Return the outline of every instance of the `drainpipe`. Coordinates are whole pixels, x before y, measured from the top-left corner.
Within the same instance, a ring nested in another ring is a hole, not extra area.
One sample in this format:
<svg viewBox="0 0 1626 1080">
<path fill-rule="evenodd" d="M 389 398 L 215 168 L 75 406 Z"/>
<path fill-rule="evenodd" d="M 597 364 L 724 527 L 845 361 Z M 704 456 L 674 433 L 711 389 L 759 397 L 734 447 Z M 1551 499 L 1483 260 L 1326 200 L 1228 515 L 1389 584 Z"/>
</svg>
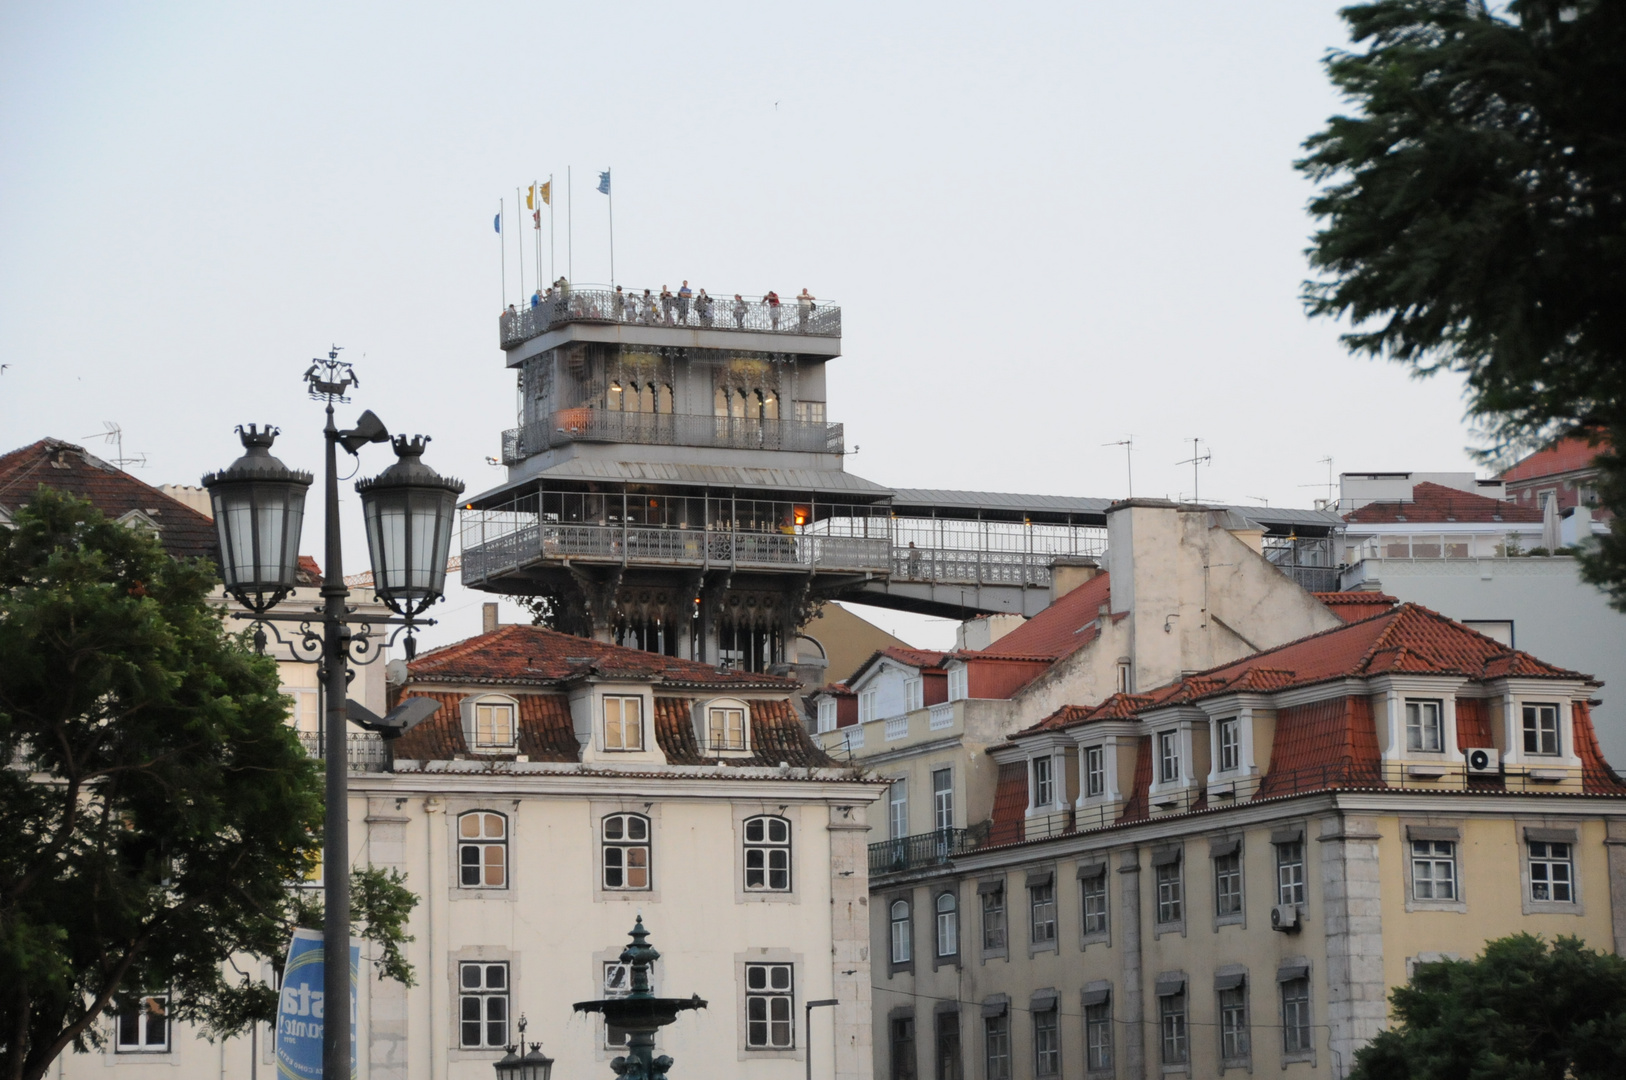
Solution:
<svg viewBox="0 0 1626 1080">
<path fill-rule="evenodd" d="M 428 886 L 424 894 L 428 977 L 429 1020 L 428 1029 L 430 1076 L 439 1080 L 445 1080 L 448 1053 L 440 1044 L 445 1038 L 438 998 L 444 991 L 445 972 L 439 961 L 436 938 L 436 896 L 439 885 L 436 869 L 435 850 L 435 816 L 445 807 L 442 798 L 431 796 L 424 799 L 426 831 L 426 877 Z"/>
</svg>

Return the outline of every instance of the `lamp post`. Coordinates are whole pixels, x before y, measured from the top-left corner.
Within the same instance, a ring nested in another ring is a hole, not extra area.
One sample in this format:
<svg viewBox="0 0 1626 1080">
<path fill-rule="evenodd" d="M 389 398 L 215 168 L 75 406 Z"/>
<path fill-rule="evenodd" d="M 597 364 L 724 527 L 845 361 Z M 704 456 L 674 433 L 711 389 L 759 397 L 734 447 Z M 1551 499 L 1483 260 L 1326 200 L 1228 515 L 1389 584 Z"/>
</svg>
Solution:
<svg viewBox="0 0 1626 1080">
<path fill-rule="evenodd" d="M 318 662 L 325 696 L 324 975 L 323 1077 L 327 1080 L 349 1080 L 352 1074 L 348 1018 L 350 996 L 347 714 L 388 739 L 399 735 L 434 711 L 404 704 L 381 719 L 345 699 L 351 665 L 378 659 L 369 631 L 374 625 L 406 628 L 408 657 L 414 653 L 413 627 L 431 623 L 416 617 L 441 596 L 456 496 L 464 489 L 460 482 L 440 477 L 420 461 L 426 437 L 395 439 L 398 462 L 376 478 L 357 484 L 366 519 L 376 596 L 399 617 L 364 616 L 347 607 L 338 508 L 337 449 L 356 456 L 365 444 L 390 440 L 386 427 L 371 411 L 364 412 L 354 429 L 338 430 L 333 409 L 358 382 L 350 365 L 339 361 L 335 346 L 324 360 L 315 360 L 305 375 L 311 397 L 325 401 L 325 571 L 319 632 L 311 628 L 314 613 L 270 612 L 294 589 L 305 498 L 313 477 L 288 468 L 269 453 L 278 429 L 251 425 L 238 428 L 246 453 L 227 469 L 202 478 L 211 497 L 221 550 L 221 569 L 226 591 L 250 612 L 257 647 L 264 651 L 266 623 L 300 623 L 300 639 L 283 643 L 295 660 Z"/>
<path fill-rule="evenodd" d="M 807 1043 L 807 1051 L 805 1055 L 807 1080 L 812 1080 L 812 1073 L 811 1054 L 813 1042 L 811 1030 L 811 1011 L 817 1007 L 832 1007 L 839 1004 L 839 999 L 822 999 L 805 1002 L 805 1015 L 804 1030 Z"/>
<path fill-rule="evenodd" d="M 506 1055 L 493 1065 L 499 1080 L 550 1080 L 554 1060 L 544 1055 L 539 1041 L 529 1044 L 530 1050 L 526 1051 L 527 1044 L 525 1037 L 527 1022 L 523 1013 L 517 1023 L 520 1037 L 517 1046 L 506 1046 Z"/>
</svg>

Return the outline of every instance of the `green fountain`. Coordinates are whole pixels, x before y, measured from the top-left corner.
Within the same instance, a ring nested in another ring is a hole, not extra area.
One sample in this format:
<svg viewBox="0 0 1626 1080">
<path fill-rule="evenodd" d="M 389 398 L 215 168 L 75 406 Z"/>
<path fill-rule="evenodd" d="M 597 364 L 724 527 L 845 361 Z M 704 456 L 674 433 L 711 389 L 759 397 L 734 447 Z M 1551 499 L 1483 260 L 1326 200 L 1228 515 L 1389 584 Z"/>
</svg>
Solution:
<svg viewBox="0 0 1626 1080">
<path fill-rule="evenodd" d="M 656 997 L 650 988 L 649 967 L 661 954 L 647 942 L 648 934 L 639 915 L 630 936 L 633 942 L 622 951 L 619 960 L 630 965 L 630 992 L 624 996 L 574 1003 L 575 1012 L 601 1012 L 609 1025 L 627 1033 L 629 1054 L 612 1060 L 611 1068 L 623 1080 L 663 1080 L 674 1061 L 669 1055 L 654 1056 L 655 1031 L 676 1021 L 679 1011 L 706 1008 L 707 1002 L 695 994 L 686 999 Z"/>
</svg>

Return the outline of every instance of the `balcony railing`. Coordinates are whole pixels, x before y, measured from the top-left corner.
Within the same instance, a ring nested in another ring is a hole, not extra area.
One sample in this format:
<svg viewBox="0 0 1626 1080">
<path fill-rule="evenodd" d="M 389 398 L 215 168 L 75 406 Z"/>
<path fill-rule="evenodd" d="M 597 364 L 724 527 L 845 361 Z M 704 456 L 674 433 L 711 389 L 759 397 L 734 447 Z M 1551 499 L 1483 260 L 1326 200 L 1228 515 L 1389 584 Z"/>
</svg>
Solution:
<svg viewBox="0 0 1626 1080">
<path fill-rule="evenodd" d="M 869 844 L 869 872 L 871 876 L 900 873 L 946 863 L 955 856 L 971 850 L 976 842 L 968 829 L 947 828 L 925 833 Z"/>
<path fill-rule="evenodd" d="M 598 409 L 578 408 L 556 412 L 545 422 L 524 425 L 503 432 L 503 463 L 513 465 L 551 448 L 575 442 L 599 442 L 673 446 L 714 447 L 748 450 L 777 450 L 837 454 L 845 450 L 842 424 L 776 419 L 769 420 L 708 415 L 619 412 Z"/>
<path fill-rule="evenodd" d="M 897 741 L 907 738 L 909 734 L 909 721 L 907 713 L 899 716 L 890 717 L 885 720 L 885 733 L 884 737 L 886 741 Z"/>
<path fill-rule="evenodd" d="M 952 728 L 954 724 L 954 710 L 953 703 L 944 703 L 930 705 L 928 730 L 940 730 Z"/>
<path fill-rule="evenodd" d="M 380 735 L 369 733 L 352 733 L 347 735 L 347 759 L 349 770 L 353 772 L 385 772 L 388 766 L 388 751 Z M 326 757 L 322 738 L 315 733 L 300 731 L 298 737 L 308 756 L 316 758 Z"/>
<path fill-rule="evenodd" d="M 500 347 L 511 348 L 557 327 L 572 323 L 622 324 L 821 337 L 841 337 L 841 314 L 838 305 L 818 300 L 804 307 L 793 297 L 782 298 L 777 306 L 761 300 L 734 301 L 731 297 L 711 296 L 709 311 L 691 299 L 686 305 L 674 298 L 669 307 L 656 297 L 646 306 L 640 290 L 624 293 L 619 300 L 613 288 L 592 285 L 570 287 L 529 306 L 499 315 Z"/>
</svg>

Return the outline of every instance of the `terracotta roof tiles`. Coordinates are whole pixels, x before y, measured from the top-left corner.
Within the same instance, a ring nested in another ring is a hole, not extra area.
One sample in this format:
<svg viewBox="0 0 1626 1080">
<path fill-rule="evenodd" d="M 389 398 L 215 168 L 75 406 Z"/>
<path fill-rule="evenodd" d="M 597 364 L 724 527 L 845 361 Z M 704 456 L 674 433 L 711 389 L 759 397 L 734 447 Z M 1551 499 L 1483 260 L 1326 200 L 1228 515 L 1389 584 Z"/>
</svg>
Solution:
<svg viewBox="0 0 1626 1080">
<path fill-rule="evenodd" d="M 1070 591 L 987 648 L 971 654 L 994 657 L 1057 660 L 1072 654 L 1096 637 L 1096 628 L 1091 625 L 1098 617 L 1100 606 L 1110 603 L 1110 576 L 1103 572 Z"/>
<path fill-rule="evenodd" d="M 1401 502 L 1382 501 L 1369 503 L 1343 516 L 1346 522 L 1365 524 L 1385 523 L 1504 522 L 1541 522 L 1542 509 L 1470 493 L 1430 482 L 1423 482 L 1413 486 L 1411 501 Z"/>
<path fill-rule="evenodd" d="M 1586 469 L 1593 466 L 1598 455 L 1607 451 L 1609 445 L 1594 446 L 1583 436 L 1568 436 L 1523 458 L 1501 474 L 1500 478 L 1506 481 L 1526 481 Z"/>
<path fill-rule="evenodd" d="M 1349 592 L 1318 592 L 1313 595 L 1346 622 L 1360 621 L 1391 609 L 1399 602 L 1396 597 L 1376 592 L 1353 591 Z"/>
</svg>

